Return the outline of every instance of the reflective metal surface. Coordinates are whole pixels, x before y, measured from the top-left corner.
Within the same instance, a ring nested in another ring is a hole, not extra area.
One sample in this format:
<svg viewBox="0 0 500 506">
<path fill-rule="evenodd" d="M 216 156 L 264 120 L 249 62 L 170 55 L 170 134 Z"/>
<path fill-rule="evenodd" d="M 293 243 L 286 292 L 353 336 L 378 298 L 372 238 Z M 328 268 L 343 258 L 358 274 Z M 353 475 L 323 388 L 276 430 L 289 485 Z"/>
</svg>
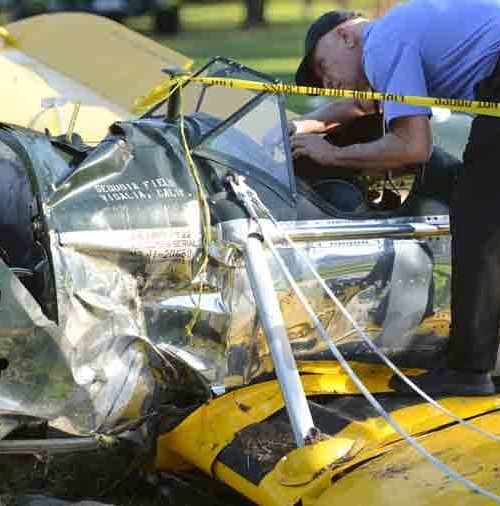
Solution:
<svg viewBox="0 0 500 506">
<path fill-rule="evenodd" d="M 399 226 L 391 225 L 392 234 L 381 234 L 379 239 L 372 239 L 373 223 L 356 223 L 356 235 L 362 237 L 365 228 L 367 239 L 340 238 L 346 223 L 338 223 L 337 227 L 329 225 L 330 234 L 338 236 L 338 240 L 306 240 L 297 242 L 332 289 L 358 322 L 389 356 L 406 365 L 432 366 L 448 335 L 450 295 L 450 236 L 432 237 L 415 239 L 407 230 L 414 228 L 410 220 L 400 220 Z M 272 370 L 264 338 L 257 322 L 252 297 L 244 271 L 235 266 L 231 321 L 227 339 L 229 349 L 227 383 L 231 385 L 247 383 Z M 307 294 L 320 318 L 349 359 L 374 361 L 369 350 L 360 343 L 360 339 L 322 291 L 295 253 L 282 245 L 280 250 L 293 274 Z M 274 277 L 295 355 L 298 360 L 319 359 L 331 359 L 325 343 L 320 339 L 300 304 L 275 266 Z M 295 229 L 296 235 L 320 237 L 317 229 L 321 223 L 311 223 L 308 229 L 305 223 Z M 447 216 L 439 220 L 441 235 L 446 229 Z M 294 235 L 293 224 L 287 224 L 283 227 Z M 228 224 L 234 237 L 234 225 Z"/>
<path fill-rule="evenodd" d="M 253 235 L 247 238 L 244 252 L 248 275 L 256 305 L 257 313 L 266 334 L 268 347 L 284 401 L 289 417 L 295 440 L 298 447 L 304 446 L 306 441 L 314 432 L 314 424 L 287 333 L 285 321 L 281 312 L 280 304 L 273 287 L 273 278 L 266 260 L 262 239 Z"/>
<path fill-rule="evenodd" d="M 44 136 L 24 131 L 4 130 L 3 138 L 18 154 L 31 178 L 35 180 L 42 211 L 37 240 L 49 257 L 53 298 L 51 303 L 58 311 L 49 318 L 49 307 L 41 307 L 33 297 L 37 292 L 36 287 L 25 287 L 16 277 L 15 259 L 1 263 L 0 355 L 9 359 L 9 366 L 0 379 L 0 409 L 47 418 L 70 432 L 110 431 L 151 416 L 165 404 L 174 403 L 178 391 L 186 390 L 185 404 L 202 402 L 209 395 L 201 377 L 181 359 L 177 359 L 169 348 L 160 350 L 147 337 L 157 337 L 149 330 L 168 294 L 190 294 L 192 280 L 197 268 L 195 256 L 201 240 L 199 212 L 192 182 L 183 170 L 181 158 L 175 155 L 175 141 L 169 142 L 173 155 L 157 142 L 148 138 L 148 128 L 125 126 L 90 153 L 75 171 L 71 167 L 72 159 L 57 149 Z M 0 243 L 8 243 L 8 236 L 1 236 Z M 23 224 L 13 223 L 11 228 L 15 231 Z"/>
<path fill-rule="evenodd" d="M 42 136 L 23 132 L 9 138 L 27 167 L 33 169 L 38 185 L 46 232 L 43 236 L 51 260 L 57 315 L 51 321 L 6 265 L 2 264 L 2 293 L 0 329 L 0 353 L 11 362 L 0 383 L 2 408 L 55 418 L 64 416 L 74 431 L 104 430 L 148 414 L 162 397 L 169 398 L 171 385 L 166 377 L 159 381 L 160 359 L 149 341 L 178 360 L 182 367 L 202 375 L 215 389 L 236 387 L 265 377 L 273 371 L 268 347 L 256 314 L 255 303 L 241 254 L 242 242 L 248 235 L 248 221 L 239 218 L 216 225 L 207 272 L 196 274 L 202 235 L 198 202 L 193 183 L 186 175 L 180 143 L 168 128 L 149 122 L 116 125 L 114 135 L 92 152 L 72 171 L 67 159 Z M 449 323 L 450 247 L 447 216 L 358 221 L 330 220 L 283 222 L 283 226 L 309 258 L 348 309 L 386 353 L 406 365 L 430 365 L 445 342 Z M 325 326 L 349 358 L 369 361 L 374 359 L 322 291 L 294 252 L 283 246 L 275 229 L 272 234 L 293 275 L 299 282 Z M 272 259 L 268 257 L 295 357 L 300 360 L 331 360 L 330 355 Z M 187 380 L 187 387 L 199 391 L 196 374 Z M 185 327 L 199 311 L 191 336 Z"/>
<path fill-rule="evenodd" d="M 243 212 L 219 182 L 228 169 L 239 170 L 281 223 L 357 321 L 388 356 L 405 366 L 430 366 L 436 363 L 448 336 L 451 274 L 448 215 L 393 217 L 387 211 L 370 219 L 338 219 L 317 210 L 311 201 L 310 214 L 325 219 L 301 220 L 293 185 L 283 184 L 291 172 L 284 171 L 282 181 L 252 165 L 262 147 L 248 144 L 254 154 L 244 159 L 245 150 L 231 153 L 233 166 L 226 160 L 197 159 L 213 215 L 207 267 L 202 271 L 203 235 L 199 196 L 186 160 L 178 123 L 151 116 L 140 120 L 113 124 L 106 139 L 95 148 L 68 146 L 33 131 L 6 126 L 0 127 L 0 140 L 8 147 L 11 178 L 22 190 L 25 214 L 18 219 L 4 220 L 8 232 L 0 231 L 0 251 L 14 251 L 20 233 L 30 261 L 19 262 L 15 255 L 0 254 L 0 356 L 9 359 L 9 366 L 0 379 L 0 409 L 49 418 L 53 423 L 80 434 L 92 431 L 112 432 L 149 420 L 163 419 L 165 430 L 212 394 L 270 377 L 274 373 L 269 349 L 259 321 L 242 253 L 250 228 Z M 291 271 L 326 328 L 348 358 L 368 362 L 375 359 L 314 280 L 296 252 L 286 246 L 271 223 L 265 223 Z M 270 255 L 266 254 L 296 360 L 331 360 L 330 354 Z M 188 138 L 195 144 L 205 138 L 211 123 L 201 124 L 201 117 L 187 119 Z M 252 118 L 251 127 L 260 127 L 262 117 Z M 251 96 L 242 110 L 251 112 Z M 257 102 L 254 111 L 264 111 Z"/>
</svg>

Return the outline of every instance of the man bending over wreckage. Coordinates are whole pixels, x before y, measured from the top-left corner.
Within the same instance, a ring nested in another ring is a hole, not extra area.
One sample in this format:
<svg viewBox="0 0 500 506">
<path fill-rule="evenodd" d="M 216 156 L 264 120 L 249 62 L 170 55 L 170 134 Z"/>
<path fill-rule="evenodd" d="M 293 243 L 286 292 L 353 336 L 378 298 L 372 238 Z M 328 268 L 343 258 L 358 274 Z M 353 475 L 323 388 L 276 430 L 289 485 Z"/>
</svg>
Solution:
<svg viewBox="0 0 500 506">
<path fill-rule="evenodd" d="M 380 19 L 370 21 L 353 12 L 327 12 L 311 25 L 305 40 L 305 55 L 296 73 L 296 81 L 298 85 L 361 90 L 406 95 L 490 101 L 500 101 L 500 0 L 411 0 L 392 9 Z M 451 333 L 446 367 L 431 370 L 415 378 L 417 385 L 431 394 L 485 395 L 495 392 L 490 372 L 495 366 L 499 342 L 500 292 L 500 118 L 477 116 L 473 121 L 467 146 L 463 156 L 464 167 L 456 186 L 451 218 L 452 256 Z M 333 146 L 320 135 L 361 116 L 374 113 L 377 104 L 353 99 L 334 102 L 297 120 L 290 122 L 291 143 L 294 159 L 307 158 L 325 167 L 345 167 L 369 171 L 390 170 L 426 162 L 432 154 L 431 109 L 386 101 L 383 106 L 387 132 L 376 141 L 344 147 Z M 399 392 L 411 392 L 408 386 L 394 376 L 390 385 Z"/>
</svg>

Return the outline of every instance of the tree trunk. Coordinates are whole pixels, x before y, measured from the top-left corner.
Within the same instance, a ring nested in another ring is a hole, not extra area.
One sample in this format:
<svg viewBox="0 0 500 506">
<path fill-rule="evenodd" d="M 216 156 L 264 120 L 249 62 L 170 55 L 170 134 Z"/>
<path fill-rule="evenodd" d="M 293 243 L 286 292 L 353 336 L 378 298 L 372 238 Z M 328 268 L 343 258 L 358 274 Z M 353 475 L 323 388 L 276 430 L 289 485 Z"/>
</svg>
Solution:
<svg viewBox="0 0 500 506">
<path fill-rule="evenodd" d="M 246 18 L 244 24 L 245 28 L 252 28 L 252 27 L 264 25 L 266 21 L 265 20 L 264 8 L 265 0 L 245 0 L 246 12 Z"/>
</svg>

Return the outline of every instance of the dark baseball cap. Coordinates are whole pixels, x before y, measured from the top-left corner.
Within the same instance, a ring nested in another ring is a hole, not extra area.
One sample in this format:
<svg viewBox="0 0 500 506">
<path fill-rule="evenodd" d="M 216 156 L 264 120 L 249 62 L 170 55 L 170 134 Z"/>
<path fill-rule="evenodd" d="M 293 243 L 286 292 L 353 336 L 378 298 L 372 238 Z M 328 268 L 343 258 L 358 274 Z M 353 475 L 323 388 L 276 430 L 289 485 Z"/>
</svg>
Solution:
<svg viewBox="0 0 500 506">
<path fill-rule="evenodd" d="M 295 81 L 297 85 L 306 86 L 322 87 L 322 83 L 316 76 L 313 71 L 311 58 L 318 41 L 327 33 L 339 25 L 353 18 L 361 17 L 362 15 L 358 13 L 346 11 L 330 11 L 319 17 L 310 27 L 306 35 L 305 44 L 304 56 L 297 70 L 295 77 Z"/>
</svg>

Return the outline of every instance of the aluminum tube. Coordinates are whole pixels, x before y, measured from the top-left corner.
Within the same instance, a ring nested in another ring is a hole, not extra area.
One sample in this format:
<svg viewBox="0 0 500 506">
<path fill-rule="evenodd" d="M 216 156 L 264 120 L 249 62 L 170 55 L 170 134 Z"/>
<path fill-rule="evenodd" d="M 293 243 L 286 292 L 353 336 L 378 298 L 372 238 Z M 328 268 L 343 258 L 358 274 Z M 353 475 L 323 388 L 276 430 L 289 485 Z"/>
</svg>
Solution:
<svg viewBox="0 0 500 506">
<path fill-rule="evenodd" d="M 73 438 L 63 438 L 20 440 L 14 440 L 0 441 L 0 454 L 26 454 L 49 453 L 68 453 L 94 451 L 99 448 L 99 442 L 94 438 L 86 438 L 77 437 Z"/>
<path fill-rule="evenodd" d="M 244 252 L 245 262 L 259 317 L 265 331 L 275 370 L 290 420 L 295 438 L 298 447 L 304 446 L 306 438 L 314 427 L 312 417 L 287 334 L 278 298 L 274 290 L 274 285 L 261 239 L 254 236 L 249 235 Z"/>
</svg>

